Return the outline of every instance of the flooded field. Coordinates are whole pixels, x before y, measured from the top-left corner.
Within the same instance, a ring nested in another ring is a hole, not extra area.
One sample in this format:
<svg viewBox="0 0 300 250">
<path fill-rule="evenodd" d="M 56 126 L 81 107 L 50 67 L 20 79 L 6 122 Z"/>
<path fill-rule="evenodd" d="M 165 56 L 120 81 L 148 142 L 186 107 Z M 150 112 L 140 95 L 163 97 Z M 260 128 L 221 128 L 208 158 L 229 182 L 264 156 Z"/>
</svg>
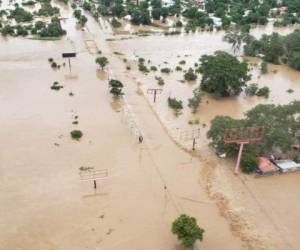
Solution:
<svg viewBox="0 0 300 250">
<path fill-rule="evenodd" d="M 148 101 L 173 140 L 187 150 L 191 150 L 193 142 L 184 140 L 181 135 L 190 130 L 200 128 L 201 135 L 196 144 L 197 154 L 206 169 L 199 175 L 208 177 L 208 191 L 218 202 L 220 209 L 229 220 L 233 230 L 242 231 L 241 238 L 245 240 L 259 241 L 252 249 L 296 249 L 298 244 L 295 228 L 299 228 L 298 224 L 291 223 L 293 219 L 300 220 L 299 214 L 292 208 L 300 205 L 296 198 L 299 193 L 299 184 L 295 180 L 299 177 L 299 173 L 287 175 L 257 179 L 250 176 L 242 176 L 238 178 L 232 175 L 234 163 L 230 161 L 217 160 L 209 147 L 206 135 L 211 120 L 218 115 L 226 115 L 236 118 L 242 118 L 244 113 L 258 104 L 286 104 L 300 98 L 300 72 L 283 65 L 268 65 L 269 73 L 261 75 L 259 67 L 261 60 L 253 58 L 243 58 L 250 62 L 252 79 L 249 83 L 257 83 L 259 87 L 267 86 L 271 90 L 269 99 L 258 97 L 249 97 L 243 94 L 238 97 L 216 99 L 208 95 L 203 95 L 201 104 L 196 114 L 192 114 L 187 105 L 188 99 L 192 97 L 192 91 L 199 86 L 200 78 L 192 82 L 183 81 L 183 72 L 178 72 L 174 70 L 181 60 L 187 61 L 182 69 L 187 69 L 195 64 L 202 55 L 211 54 L 217 50 L 221 50 L 232 53 L 231 46 L 223 41 L 224 32 L 200 32 L 193 34 L 170 36 L 157 35 L 123 40 L 119 39 L 109 42 L 114 51 L 118 51 L 124 53 L 119 59 L 129 59 L 132 70 L 126 72 L 135 82 Z M 171 96 L 182 100 L 184 108 L 179 116 L 175 116 L 173 111 L 167 107 L 167 98 Z M 269 34 L 275 31 L 285 35 L 293 29 L 275 29 L 271 24 L 264 28 L 260 27 L 253 30 L 252 34 L 259 38 L 262 34 Z M 153 65 L 158 67 L 158 71 L 149 73 L 145 75 L 138 71 L 137 61 L 140 57 L 145 59 L 147 68 Z M 152 95 L 146 94 L 149 88 L 162 88 L 162 92 L 158 97 L 154 105 Z M 165 82 L 165 86 L 158 86 L 155 76 L 161 76 Z M 159 72 L 162 67 L 168 67 L 173 70 L 169 75 Z M 291 221 L 282 217 L 284 211 L 288 211 Z M 289 197 L 281 196 L 285 193 L 289 193 Z M 289 93 L 290 88 L 293 92 Z"/>
<path fill-rule="evenodd" d="M 114 41 L 110 42 L 114 51 L 120 51 L 125 54 L 121 58 L 127 58 L 132 62 L 134 71 L 130 73 L 141 85 L 145 93 L 148 88 L 160 88 L 163 90 L 161 95 L 157 99 L 156 107 L 165 119 L 172 122 L 174 127 L 179 128 L 189 127 L 188 120 L 199 120 L 200 124 L 208 125 L 213 118 L 217 115 L 227 115 L 237 118 L 241 118 L 246 110 L 248 110 L 260 103 L 286 104 L 300 97 L 300 73 L 291 69 L 287 66 L 278 66 L 269 64 L 269 73 L 261 76 L 259 66 L 262 60 L 251 58 L 245 58 L 251 65 L 251 70 L 252 80 L 248 83 L 256 83 L 261 87 L 266 86 L 270 88 L 270 97 L 267 99 L 259 97 L 248 97 L 243 94 L 238 97 L 218 99 L 213 98 L 205 94 L 197 114 L 192 114 L 187 106 L 188 100 L 193 95 L 192 91 L 199 86 L 200 79 L 190 82 L 184 81 L 183 74 L 185 73 L 175 71 L 176 66 L 178 66 L 180 61 L 185 60 L 186 64 L 180 66 L 185 70 L 199 62 L 199 58 L 205 54 L 213 54 L 216 50 L 220 50 L 232 53 L 230 44 L 223 41 L 224 32 L 201 32 L 194 34 L 187 34 L 176 36 L 166 36 L 160 35 L 124 40 Z M 166 104 L 166 100 L 169 96 L 177 98 L 183 102 L 184 109 L 181 116 L 174 117 L 173 113 Z M 145 65 L 149 66 L 153 65 L 158 67 L 158 71 L 145 75 L 137 71 L 137 60 L 139 57 L 143 58 L 147 61 L 151 61 Z M 254 29 L 253 33 L 257 38 L 264 34 L 269 34 L 275 31 L 284 34 L 293 31 L 288 29 L 273 29 L 271 25 L 266 26 L 268 27 Z M 162 77 L 165 82 L 165 86 L 159 86 L 155 79 L 156 75 Z M 169 67 L 174 71 L 169 74 L 160 73 L 160 68 Z M 292 93 L 287 93 L 288 88 L 295 91 Z M 208 132 L 204 129 L 203 136 Z"/>
<path fill-rule="evenodd" d="M 0 174 L 0 249 L 104 249 L 177 249 L 182 249 L 170 230 L 172 222 L 178 215 L 184 213 L 194 216 L 205 231 L 204 241 L 199 244 L 196 249 L 221 250 L 258 249 L 297 249 L 299 242 L 300 218 L 296 208 L 300 206 L 299 173 L 261 178 L 241 175 L 239 179 L 232 174 L 233 162 L 217 159 L 208 146 L 205 134 L 211 119 L 220 114 L 241 117 L 245 111 L 259 103 L 287 103 L 300 97 L 300 73 L 283 66 L 269 66 L 269 73 L 260 77 L 258 68 L 253 66 L 252 81 L 271 88 L 270 99 L 241 97 L 220 101 L 205 95 L 197 113 L 192 115 L 185 104 L 199 81 L 182 84 L 183 72 L 173 72 L 168 75 L 150 73 L 146 76 L 138 72 L 136 64 L 137 56 L 152 60 L 149 65 L 166 65 L 174 69 L 180 60 L 187 60 L 186 68 L 195 63 L 201 55 L 213 53 L 216 49 L 230 52 L 230 46 L 222 41 L 223 32 L 192 34 L 166 37 L 157 35 L 120 40 L 123 35 L 115 35 L 106 20 L 100 19 L 100 24 L 88 16 L 87 28 L 83 31 L 78 28 L 70 10 L 58 3 L 65 19 L 62 24 L 68 35 L 59 41 L 42 41 L 19 38 L 0 38 L 0 104 L 2 108 L 0 115 L 2 144 Z M 107 169 L 110 177 L 98 183 L 98 189 L 94 191 L 92 182 L 81 182 L 79 174 L 81 167 L 91 167 L 97 170 Z M 190 142 L 180 142 L 180 131 L 201 127 L 201 137 L 197 144 L 197 152 L 193 154 L 187 151 Z M 125 101 L 129 106 L 145 139 L 143 145 L 137 142 L 122 111 Z M 119 103 L 114 102 L 108 90 L 107 78 L 121 79 L 125 86 L 125 98 Z M 68 63 L 61 58 L 61 53 L 77 51 L 77 57 L 72 60 L 72 74 L 66 65 L 59 70 L 52 70 L 47 58 L 52 58 L 60 64 Z M 166 102 L 167 96 L 175 96 L 183 100 L 185 107 L 183 114 L 177 117 L 168 109 Z M 152 105 L 152 96 L 147 95 L 147 88 L 157 87 L 154 75 L 161 75 L 165 80 L 162 94 L 158 96 L 156 104 Z M 109 59 L 108 69 L 104 72 L 98 69 L 94 62 L 99 50 Z M 84 137 L 79 141 L 71 140 L 69 132 L 74 129 L 81 129 Z M 59 81 L 63 88 L 58 91 L 50 90 L 53 81 Z M 192 119 L 199 119 L 200 124 L 191 126 L 187 123 Z M 266 31 L 258 27 L 254 32 L 258 37 Z M 133 69 L 126 71 L 125 57 Z M 285 91 L 290 88 L 294 90 L 290 95 Z M 72 123 L 78 115 L 78 125 Z M 258 62 L 253 59 L 249 59 L 253 64 Z M 266 32 L 271 32 L 272 28 L 268 27 Z M 110 37 L 117 40 L 109 42 Z"/>
</svg>

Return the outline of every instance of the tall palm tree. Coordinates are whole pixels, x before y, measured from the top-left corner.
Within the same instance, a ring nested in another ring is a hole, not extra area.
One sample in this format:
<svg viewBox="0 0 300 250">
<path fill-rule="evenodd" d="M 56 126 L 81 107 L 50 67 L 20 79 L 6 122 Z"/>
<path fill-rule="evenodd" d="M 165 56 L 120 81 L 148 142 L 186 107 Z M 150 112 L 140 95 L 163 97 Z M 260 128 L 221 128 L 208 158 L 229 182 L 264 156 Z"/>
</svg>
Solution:
<svg viewBox="0 0 300 250">
<path fill-rule="evenodd" d="M 234 52 L 235 53 L 239 51 L 243 42 L 245 42 L 249 37 L 249 33 L 244 31 L 238 27 L 233 27 L 226 31 L 225 37 L 224 35 L 224 40 L 231 44 Z"/>
</svg>

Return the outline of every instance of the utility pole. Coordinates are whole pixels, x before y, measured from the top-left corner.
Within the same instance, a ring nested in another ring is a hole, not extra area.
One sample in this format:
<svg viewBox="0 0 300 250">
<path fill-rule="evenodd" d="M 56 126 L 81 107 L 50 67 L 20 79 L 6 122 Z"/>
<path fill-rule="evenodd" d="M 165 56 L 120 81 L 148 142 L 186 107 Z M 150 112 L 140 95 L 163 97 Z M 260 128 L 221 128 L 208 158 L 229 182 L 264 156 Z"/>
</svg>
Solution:
<svg viewBox="0 0 300 250">
<path fill-rule="evenodd" d="M 200 138 L 200 128 L 197 129 L 189 130 L 181 132 L 180 137 L 182 140 L 187 141 L 192 140 L 192 150 L 194 151 L 196 148 L 196 140 Z"/>
<path fill-rule="evenodd" d="M 81 182 L 82 181 L 92 181 L 94 189 L 97 189 L 97 180 L 103 180 L 108 179 L 108 171 L 107 169 L 103 169 L 101 170 L 96 170 L 85 172 L 83 172 L 79 173 Z"/>
<path fill-rule="evenodd" d="M 70 75 L 71 73 L 71 62 L 70 58 L 68 58 L 69 65 Z"/>
<path fill-rule="evenodd" d="M 147 94 L 153 94 L 153 102 L 155 103 L 156 102 L 156 98 L 157 94 L 161 94 L 162 93 L 162 89 L 156 88 L 150 88 L 147 90 Z"/>
</svg>

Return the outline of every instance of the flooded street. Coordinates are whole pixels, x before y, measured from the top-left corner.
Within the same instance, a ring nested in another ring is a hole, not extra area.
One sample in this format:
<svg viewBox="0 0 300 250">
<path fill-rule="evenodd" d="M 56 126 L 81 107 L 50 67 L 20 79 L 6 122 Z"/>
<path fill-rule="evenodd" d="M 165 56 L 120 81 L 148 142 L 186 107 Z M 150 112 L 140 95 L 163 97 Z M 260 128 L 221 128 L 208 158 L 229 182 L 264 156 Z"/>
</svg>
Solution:
<svg viewBox="0 0 300 250">
<path fill-rule="evenodd" d="M 136 64 L 137 56 L 152 60 L 149 64 L 174 69 L 180 60 L 186 60 L 185 69 L 197 62 L 201 55 L 213 53 L 216 49 L 230 52 L 230 45 L 222 41 L 223 32 L 168 36 L 157 35 L 121 40 L 122 35 L 114 35 L 106 20 L 101 19 L 99 24 L 89 16 L 85 32 L 78 28 L 70 10 L 57 3 L 61 7 L 63 17 L 68 18 L 61 23 L 68 34 L 60 41 L 42 41 L 19 38 L 0 38 L 0 115 L 2 144 L 0 174 L 0 249 L 26 250 L 31 249 L 55 250 L 60 249 L 140 249 L 183 250 L 170 230 L 175 218 L 184 213 L 194 216 L 205 231 L 204 240 L 194 249 L 219 250 L 262 249 L 297 249 L 300 243 L 298 235 L 300 216 L 297 209 L 300 205 L 299 173 L 263 178 L 242 175 L 238 178 L 232 174 L 233 162 L 218 159 L 207 145 L 206 132 L 212 119 L 217 115 L 230 115 L 236 118 L 241 117 L 245 111 L 259 103 L 287 103 L 300 97 L 300 73 L 283 66 L 269 66 L 269 73 L 259 77 L 258 68 L 254 66 L 252 81 L 262 86 L 269 86 L 271 90 L 270 99 L 242 96 L 222 101 L 205 96 L 197 113 L 192 115 L 186 105 L 193 89 L 199 85 L 199 79 L 192 83 L 182 83 L 183 73 L 174 71 L 168 75 L 152 72 L 145 76 L 138 71 Z M 79 173 L 82 167 L 108 171 L 108 178 L 97 182 L 98 190 L 93 190 L 93 183 L 81 181 Z M 117 78 L 124 83 L 125 98 L 119 103 L 114 102 L 108 90 L 108 78 Z M 197 151 L 191 155 L 189 142 L 180 140 L 181 131 L 201 127 L 201 137 L 197 143 Z M 122 109 L 124 105 L 128 105 L 144 138 L 143 144 L 139 144 Z M 171 95 L 183 100 L 184 107 L 183 114 L 177 117 L 167 108 L 166 100 Z M 157 74 L 163 77 L 166 83 L 155 105 L 147 92 L 148 88 L 158 86 L 154 78 Z M 94 61 L 100 49 L 109 60 L 109 65 L 104 72 L 98 69 Z M 61 58 L 62 52 L 77 52 L 77 57 L 71 60 L 73 73 L 69 72 L 68 63 Z M 84 133 L 80 141 L 72 140 L 69 133 L 74 129 L 79 129 Z M 66 65 L 56 70 L 51 69 L 48 58 L 52 58 L 62 66 L 65 61 Z M 55 80 L 64 87 L 58 91 L 49 89 Z M 199 119 L 199 125 L 188 125 L 190 119 Z M 265 31 L 259 28 L 253 31 L 258 37 Z M 126 70 L 125 57 L 131 66 L 132 70 Z M 295 91 L 290 94 L 285 91 L 290 88 Z M 113 37 L 117 41 L 107 41 Z M 78 124 L 73 123 L 77 116 Z"/>
</svg>

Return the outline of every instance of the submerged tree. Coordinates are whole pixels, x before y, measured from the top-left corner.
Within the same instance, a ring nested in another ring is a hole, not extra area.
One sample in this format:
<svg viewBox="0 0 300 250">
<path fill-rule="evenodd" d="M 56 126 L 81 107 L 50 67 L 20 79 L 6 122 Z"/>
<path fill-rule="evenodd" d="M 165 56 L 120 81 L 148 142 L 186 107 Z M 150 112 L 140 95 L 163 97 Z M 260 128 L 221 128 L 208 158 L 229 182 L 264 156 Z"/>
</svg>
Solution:
<svg viewBox="0 0 300 250">
<path fill-rule="evenodd" d="M 110 93 L 114 95 L 115 98 L 118 98 L 124 94 L 123 92 L 122 94 L 123 85 L 121 81 L 113 79 L 109 80 Z"/>
<path fill-rule="evenodd" d="M 193 81 L 197 79 L 197 75 L 195 74 L 193 69 L 191 68 L 187 69 L 189 70 L 184 74 L 184 79 L 187 81 Z"/>
<path fill-rule="evenodd" d="M 102 70 L 103 70 L 105 66 L 109 63 L 108 59 L 105 57 L 100 57 L 96 58 L 95 62 L 100 66 Z"/>
<path fill-rule="evenodd" d="M 193 248 L 194 245 L 197 240 L 203 241 L 203 237 L 204 229 L 200 228 L 197 224 L 197 222 L 195 218 L 182 214 L 173 222 L 172 227 L 172 233 L 177 235 L 178 238 L 186 248 Z"/>
<path fill-rule="evenodd" d="M 188 100 L 188 107 L 190 107 L 192 111 L 192 113 L 196 113 L 197 110 L 201 102 L 201 92 L 199 88 L 197 88 L 193 90 L 193 97 L 189 99 Z"/>
<path fill-rule="evenodd" d="M 226 97 L 226 96 L 239 95 L 250 78 L 248 74 L 249 71 L 247 62 L 241 62 L 235 57 L 225 52 L 218 51 L 213 55 L 206 55 L 202 56 L 200 60 L 201 64 L 199 70 L 202 74 L 202 78 L 200 86 L 202 90 L 211 94 L 215 96 Z"/>
</svg>

